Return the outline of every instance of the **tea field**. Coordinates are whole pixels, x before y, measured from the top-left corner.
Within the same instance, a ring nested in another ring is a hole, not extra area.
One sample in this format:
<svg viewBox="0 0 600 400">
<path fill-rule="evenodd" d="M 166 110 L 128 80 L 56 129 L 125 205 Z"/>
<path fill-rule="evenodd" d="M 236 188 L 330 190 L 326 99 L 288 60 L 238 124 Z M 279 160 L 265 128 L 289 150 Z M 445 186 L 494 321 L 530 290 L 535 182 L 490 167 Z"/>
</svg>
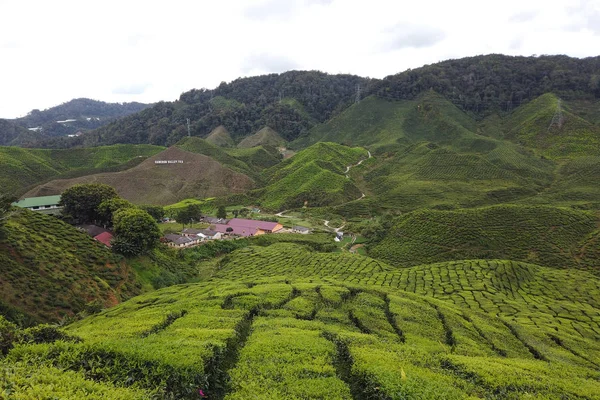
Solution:
<svg viewBox="0 0 600 400">
<path fill-rule="evenodd" d="M 350 253 L 322 253 L 298 243 L 276 242 L 270 245 L 242 247 L 220 259 L 215 275 L 206 282 L 173 286 L 140 296 L 65 327 L 65 332 L 81 341 L 17 344 L 2 362 L 5 380 L 0 389 L 16 398 L 27 398 L 27 385 L 11 371 L 21 368 L 35 371 L 27 380 L 59 369 L 66 382 L 56 389 L 74 393 L 95 383 L 93 391 L 112 390 L 107 398 L 200 398 L 200 391 L 210 399 L 477 399 L 600 399 L 600 278 L 581 270 L 549 268 L 521 262 L 500 260 L 465 260 L 402 268 Z"/>
</svg>

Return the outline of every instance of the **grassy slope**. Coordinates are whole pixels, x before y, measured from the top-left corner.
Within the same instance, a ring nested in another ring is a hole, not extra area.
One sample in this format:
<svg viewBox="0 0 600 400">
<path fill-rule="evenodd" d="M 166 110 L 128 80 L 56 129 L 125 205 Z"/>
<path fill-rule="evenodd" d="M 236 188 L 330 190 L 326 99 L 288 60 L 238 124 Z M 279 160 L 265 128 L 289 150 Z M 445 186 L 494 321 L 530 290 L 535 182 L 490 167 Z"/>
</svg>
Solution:
<svg viewBox="0 0 600 400">
<path fill-rule="evenodd" d="M 354 185 L 351 180 L 345 177 L 346 166 L 355 164 L 360 160 L 368 157 L 365 150 L 360 148 L 350 148 L 332 143 L 319 143 L 300 152 L 288 159 L 264 172 L 268 180 L 267 186 L 262 190 L 260 198 L 262 206 L 271 209 L 279 209 L 303 206 L 305 201 L 312 206 L 337 204 L 360 197 L 360 192 Z"/>
<path fill-rule="evenodd" d="M 598 243 L 591 243 L 587 240 L 599 231 L 600 221 L 593 213 L 564 208 L 540 206 L 502 206 L 455 211 L 442 211 L 422 210 L 409 213 L 397 218 L 392 228 L 386 234 L 383 240 L 369 249 L 369 254 L 373 257 L 401 266 L 408 266 L 443 261 L 478 258 L 483 259 L 509 259 L 530 262 L 546 266 L 560 268 L 587 268 L 600 272 L 600 262 L 590 255 L 598 251 Z M 588 253 L 583 252 L 585 245 Z"/>
<path fill-rule="evenodd" d="M 5 235 L 0 241 L 0 263 L 2 267 L 0 283 L 0 301 L 17 311 L 41 321 L 56 321 L 66 315 L 71 315 L 83 310 L 87 302 L 98 302 L 105 306 L 115 305 L 122 299 L 139 293 L 139 289 L 136 285 L 133 270 L 104 246 L 87 235 L 53 217 L 22 210 L 11 218 L 5 228 Z"/>
<path fill-rule="evenodd" d="M 234 147 L 235 144 L 231 136 L 227 130 L 222 124 L 211 131 L 205 139 L 208 142 L 217 146 L 224 147 Z"/>
<path fill-rule="evenodd" d="M 296 140 L 292 144 L 294 148 L 306 147 L 320 141 L 341 143 L 350 146 L 368 146 L 377 152 L 397 150 L 405 144 L 403 125 L 407 110 L 414 105 L 413 101 L 390 102 L 376 97 L 371 96 L 352 106 L 326 123 L 315 126 L 307 135 Z"/>
<path fill-rule="evenodd" d="M 83 174 L 92 174 L 119 167 L 135 161 L 142 160 L 163 150 L 163 147 L 148 145 L 114 145 L 92 148 L 56 150 L 36 149 L 27 149 L 12 147 L 0 147 L 0 185 L 10 192 L 15 192 L 32 185 L 53 178 L 59 178 L 63 174 L 71 174 L 79 172 Z"/>
<path fill-rule="evenodd" d="M 410 210 L 422 207 L 466 207 L 510 201 L 531 196 L 549 185 L 553 178 L 552 172 L 555 167 L 553 162 L 535 157 L 534 153 L 509 142 L 478 135 L 476 122 L 437 94 L 431 92 L 423 95 L 405 111 L 403 126 L 403 140 L 409 144 L 391 155 L 382 154 L 370 168 L 365 167 L 365 180 L 384 207 Z"/>
<path fill-rule="evenodd" d="M 569 107 L 563 103 L 561 107 L 564 121 L 561 127 L 551 127 L 551 122 L 558 109 L 559 99 L 554 95 L 549 93 L 541 96 L 516 110 L 503 121 L 503 128 L 506 138 L 540 150 L 546 156 L 556 158 L 564 157 L 600 155 L 600 127 L 571 112 Z"/>
<path fill-rule="evenodd" d="M 345 253 L 317 253 L 297 244 L 278 243 L 265 247 L 248 247 L 235 251 L 220 262 L 217 274 L 210 282 L 172 287 L 138 297 L 121 305 L 71 325 L 67 332 L 82 337 L 84 343 L 26 346 L 9 353 L 9 362 L 40 360 L 93 374 L 94 378 L 119 383 L 128 382 L 151 391 L 165 389 L 180 398 L 194 398 L 193 392 L 200 388 L 212 398 L 242 399 L 259 394 L 261 398 L 277 399 L 298 398 L 419 398 L 423 399 L 504 398 L 524 398 L 528 396 L 543 399 L 576 398 L 597 399 L 600 388 L 598 377 L 600 306 L 600 279 L 590 274 L 509 261 L 487 260 L 460 261 L 397 269 L 373 259 Z M 84 361 L 92 357 L 97 361 L 93 369 Z"/>
<path fill-rule="evenodd" d="M 589 208 L 598 208 L 598 152 L 600 148 L 598 126 L 594 119 L 597 103 L 562 103 L 565 122 L 560 130 L 548 128 L 557 106 L 558 99 L 551 94 L 547 94 L 519 108 L 506 117 L 494 115 L 478 123 L 435 92 L 426 92 L 413 101 L 401 101 L 391 102 L 373 97 L 366 98 L 326 123 L 315 127 L 306 135 L 293 143 L 296 148 L 323 140 L 347 144 L 367 146 L 376 155 L 376 160 L 355 170 L 363 176 L 367 191 L 376 197 L 382 207 L 406 211 L 424 207 L 438 207 L 443 208 L 470 207 L 510 202 L 545 204 L 576 205 Z"/>
<path fill-rule="evenodd" d="M 237 146 L 239 148 L 249 148 L 258 146 L 263 145 L 263 146 L 267 145 L 272 147 L 276 147 L 281 146 L 285 144 L 285 140 L 275 131 L 269 127 L 266 126 L 254 134 L 250 136 L 244 138 Z"/>
</svg>

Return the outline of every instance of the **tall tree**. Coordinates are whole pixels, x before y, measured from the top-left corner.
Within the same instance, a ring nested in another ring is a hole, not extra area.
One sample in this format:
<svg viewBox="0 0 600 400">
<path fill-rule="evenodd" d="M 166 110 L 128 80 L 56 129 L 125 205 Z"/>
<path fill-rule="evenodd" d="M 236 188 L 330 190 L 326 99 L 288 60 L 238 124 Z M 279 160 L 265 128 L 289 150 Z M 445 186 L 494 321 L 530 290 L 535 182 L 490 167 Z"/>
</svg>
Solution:
<svg viewBox="0 0 600 400">
<path fill-rule="evenodd" d="M 108 185 L 104 184 L 79 184 L 71 187 L 62 193 L 60 203 L 63 207 L 63 214 L 80 223 L 86 223 L 93 222 L 102 219 L 98 209 L 102 202 L 118 197 L 115 189 Z"/>
<path fill-rule="evenodd" d="M 226 210 L 224 206 L 219 206 L 217 212 L 216 216 L 217 218 L 221 218 L 225 219 L 227 216 Z"/>
<path fill-rule="evenodd" d="M 138 255 L 152 248 L 157 244 L 160 237 L 160 231 L 154 218 L 146 212 L 137 208 L 124 208 L 115 212 L 113 216 L 114 228 L 116 239 L 113 243 L 113 249 L 125 255 Z"/>
<path fill-rule="evenodd" d="M 113 217 L 114 213 L 122 209 L 127 208 L 135 208 L 136 206 L 132 203 L 124 199 L 116 197 L 104 201 L 99 205 L 97 209 L 100 221 L 108 226 L 113 226 Z"/>
<path fill-rule="evenodd" d="M 12 203 L 15 199 L 7 194 L 0 193 L 0 238 L 2 235 L 2 228 L 7 219 L 12 215 L 11 208 Z"/>
</svg>

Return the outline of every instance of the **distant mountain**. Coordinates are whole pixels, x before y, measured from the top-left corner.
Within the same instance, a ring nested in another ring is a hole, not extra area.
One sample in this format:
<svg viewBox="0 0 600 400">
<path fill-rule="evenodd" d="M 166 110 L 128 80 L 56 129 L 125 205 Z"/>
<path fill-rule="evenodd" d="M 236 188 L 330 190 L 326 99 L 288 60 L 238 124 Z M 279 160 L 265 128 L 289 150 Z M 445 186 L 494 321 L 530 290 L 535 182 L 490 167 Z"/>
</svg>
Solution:
<svg viewBox="0 0 600 400">
<path fill-rule="evenodd" d="M 43 134 L 44 138 L 73 135 L 80 131 L 86 131 L 98 128 L 118 118 L 131 114 L 136 113 L 152 105 L 134 102 L 130 103 L 108 103 L 100 101 L 83 98 L 78 98 L 54 107 L 41 111 L 37 109 L 33 110 L 24 117 L 13 120 L 14 123 L 29 130 Z"/>
<path fill-rule="evenodd" d="M 114 122 L 95 131 L 93 135 L 87 135 L 83 142 L 64 143 L 60 144 L 66 146 L 75 144 L 89 146 L 119 143 L 150 143 L 164 145 L 173 145 L 187 135 L 187 118 L 191 121 L 191 136 L 206 137 L 212 130 L 220 126 L 224 126 L 236 142 L 254 133 L 265 126 L 269 126 L 276 131 L 288 142 L 305 133 L 314 125 L 327 120 L 347 107 L 354 101 L 358 87 L 365 90 L 374 80 L 351 75 L 331 75 L 316 71 L 290 71 L 284 73 L 237 79 L 229 83 L 223 83 L 213 90 L 195 89 L 182 94 L 177 102 L 161 102 L 148 109 Z"/>
<path fill-rule="evenodd" d="M 0 146 L 5 146 L 22 145 L 35 142 L 41 139 L 42 135 L 38 132 L 28 130 L 17 124 L 12 120 L 0 119 Z"/>
<path fill-rule="evenodd" d="M 528 57 L 493 54 L 444 61 L 399 73 L 388 77 L 376 83 L 372 92 L 383 98 L 395 100 L 416 98 L 420 93 L 431 89 L 445 97 L 461 109 L 479 116 L 487 115 L 497 112 L 508 112 L 546 93 L 552 92 L 564 100 L 600 98 L 600 56 L 579 59 L 563 55 Z"/>
</svg>

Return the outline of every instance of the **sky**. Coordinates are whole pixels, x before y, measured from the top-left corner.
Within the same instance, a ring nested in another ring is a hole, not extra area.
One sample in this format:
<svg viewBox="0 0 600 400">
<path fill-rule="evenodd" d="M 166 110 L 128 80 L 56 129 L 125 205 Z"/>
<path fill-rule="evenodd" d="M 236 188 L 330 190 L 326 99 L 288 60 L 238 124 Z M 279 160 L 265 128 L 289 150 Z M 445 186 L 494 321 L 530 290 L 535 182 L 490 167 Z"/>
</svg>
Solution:
<svg viewBox="0 0 600 400">
<path fill-rule="evenodd" d="M 575 57 L 600 56 L 600 0 L 512 0 L 492 1 L 472 0 L 437 1 L 371 0 L 365 1 L 343 0 L 173 0 L 165 1 L 143 0 L 0 0 L 0 118 L 17 118 L 34 109 L 44 109 L 81 97 L 111 102 L 151 102 L 176 100 L 183 92 L 196 88 L 212 88 L 240 77 L 295 70 L 318 70 L 333 74 L 346 73 L 378 78 L 448 59 L 494 53 L 521 55 L 564 54 Z"/>
</svg>

